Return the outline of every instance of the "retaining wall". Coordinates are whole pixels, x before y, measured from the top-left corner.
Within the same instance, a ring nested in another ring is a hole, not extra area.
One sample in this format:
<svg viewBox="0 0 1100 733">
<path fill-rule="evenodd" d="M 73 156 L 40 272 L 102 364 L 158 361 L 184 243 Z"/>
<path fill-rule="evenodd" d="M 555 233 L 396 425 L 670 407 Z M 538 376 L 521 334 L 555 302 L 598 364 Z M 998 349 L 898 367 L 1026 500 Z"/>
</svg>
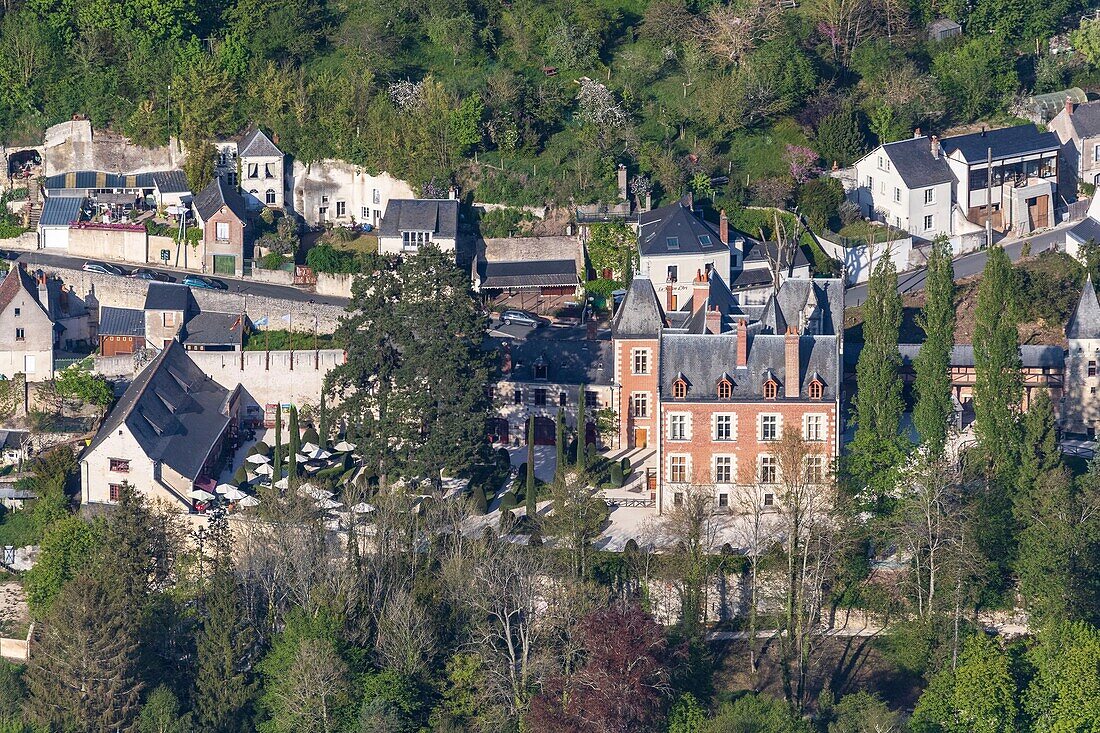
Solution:
<svg viewBox="0 0 1100 733">
<path fill-rule="evenodd" d="M 847 284 L 852 285 L 867 282 L 874 267 L 882 257 L 888 253 L 898 272 L 910 269 L 910 258 L 913 244 L 911 236 L 886 243 L 848 247 L 830 240 L 821 234 L 816 234 L 817 238 L 823 250 L 831 257 L 841 263 L 844 268 Z"/>
<path fill-rule="evenodd" d="M 315 291 L 318 295 L 336 297 L 352 298 L 352 283 L 355 276 L 350 274 L 340 274 L 318 273 Z"/>
</svg>

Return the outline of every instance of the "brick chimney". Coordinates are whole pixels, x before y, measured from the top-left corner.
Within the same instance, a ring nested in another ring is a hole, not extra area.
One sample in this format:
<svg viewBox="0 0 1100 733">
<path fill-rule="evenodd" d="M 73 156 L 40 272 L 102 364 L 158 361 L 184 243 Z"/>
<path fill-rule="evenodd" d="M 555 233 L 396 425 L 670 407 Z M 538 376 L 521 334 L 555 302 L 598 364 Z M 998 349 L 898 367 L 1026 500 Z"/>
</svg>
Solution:
<svg viewBox="0 0 1100 733">
<path fill-rule="evenodd" d="M 736 367 L 743 368 L 747 367 L 748 338 L 747 329 L 747 321 L 743 318 L 737 319 L 737 326 Z"/>
<path fill-rule="evenodd" d="M 673 306 L 674 306 L 674 287 L 673 283 L 669 282 L 666 286 L 666 311 L 671 311 L 675 310 Z"/>
<path fill-rule="evenodd" d="M 708 309 L 706 313 L 706 329 L 707 333 L 718 334 L 722 333 L 722 314 L 716 305 Z M 740 345 L 737 347 L 740 349 Z"/>
<path fill-rule="evenodd" d="M 694 313 L 707 304 L 710 289 L 708 276 L 698 269 L 693 281 L 693 286 L 692 307 Z"/>
<path fill-rule="evenodd" d="M 931 137 L 931 152 L 934 159 L 939 159 L 940 155 L 940 145 L 939 138 L 933 134 Z"/>
<path fill-rule="evenodd" d="M 510 376 L 513 367 L 511 355 L 511 345 L 509 341 L 505 341 L 502 345 L 502 352 L 501 367 L 503 375 Z"/>
<path fill-rule="evenodd" d="M 921 128 L 917 126 L 914 130 L 914 135 L 912 136 L 916 139 L 921 137 Z"/>
<path fill-rule="evenodd" d="M 800 394 L 800 382 L 799 335 L 789 326 L 785 336 L 785 369 L 784 392 L 786 398 L 797 398 Z"/>
<path fill-rule="evenodd" d="M 693 192 L 688 191 L 684 198 L 684 204 L 688 210 L 694 211 L 694 205 Z"/>
<path fill-rule="evenodd" d="M 720 211 L 719 226 L 719 236 L 722 243 L 728 245 L 729 243 L 729 227 L 727 214 L 724 208 Z"/>
<path fill-rule="evenodd" d="M 1074 106 L 1073 101 L 1071 97 L 1067 96 L 1065 100 L 1064 106 L 1067 117 L 1071 116 L 1074 110 Z"/>
</svg>

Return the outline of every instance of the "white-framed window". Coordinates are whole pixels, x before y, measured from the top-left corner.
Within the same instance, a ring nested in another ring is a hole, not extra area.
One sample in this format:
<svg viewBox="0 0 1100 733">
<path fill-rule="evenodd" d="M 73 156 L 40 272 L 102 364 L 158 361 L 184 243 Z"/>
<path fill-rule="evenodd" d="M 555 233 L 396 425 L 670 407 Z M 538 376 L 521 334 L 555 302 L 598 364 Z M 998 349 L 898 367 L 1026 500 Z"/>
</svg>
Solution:
<svg viewBox="0 0 1100 733">
<path fill-rule="evenodd" d="M 809 414 L 804 416 L 803 427 L 803 436 L 805 440 L 815 442 L 825 441 L 825 416 L 821 414 Z"/>
<path fill-rule="evenodd" d="M 934 215 L 925 215 L 923 222 L 925 231 L 928 231 L 932 229 L 934 225 Z"/>
<path fill-rule="evenodd" d="M 935 191 L 932 187 L 924 190 L 924 205 L 931 205 L 935 203 Z"/>
<path fill-rule="evenodd" d="M 726 455 L 718 455 L 714 456 L 713 477 L 714 482 L 727 484 L 733 482 L 734 470 L 734 460 L 732 456 Z"/>
<path fill-rule="evenodd" d="M 247 166 L 247 178 L 251 179 L 255 179 L 259 178 L 259 165 L 255 163 L 249 163 Z"/>
<path fill-rule="evenodd" d="M 346 214 L 346 201 L 336 201 L 336 217 L 344 217 Z"/>
<path fill-rule="evenodd" d="M 874 186 L 874 180 L 872 176 L 868 176 L 866 182 L 866 186 L 873 194 Z"/>
<path fill-rule="evenodd" d="M 403 248 L 405 251 L 416 252 L 420 246 L 431 243 L 432 239 L 432 232 L 420 231 L 402 231 Z M 341 202 L 337 202 L 338 212 L 337 216 L 341 216 L 339 207 Z"/>
<path fill-rule="evenodd" d="M 673 455 L 669 457 L 669 481 L 672 483 L 687 483 L 687 469 L 688 457 L 685 455 Z"/>
<path fill-rule="evenodd" d="M 826 478 L 826 468 L 825 457 L 821 455 L 810 455 L 805 457 L 805 480 L 811 484 L 819 484 L 824 482 Z"/>
<path fill-rule="evenodd" d="M 770 455 L 760 455 L 758 461 L 758 482 L 765 484 L 773 484 L 778 482 L 778 465 L 775 457 Z"/>
<path fill-rule="evenodd" d="M 735 440 L 735 415 L 727 413 L 719 413 L 714 415 L 714 441 L 731 441 Z"/>
<path fill-rule="evenodd" d="M 645 375 L 649 374 L 649 349 L 645 348 L 634 348 L 632 351 L 632 374 L 637 375 Z"/>
<path fill-rule="evenodd" d="M 780 416 L 776 414 L 761 414 L 759 418 L 759 439 L 762 441 L 774 441 L 779 439 Z"/>
<path fill-rule="evenodd" d="M 719 509 L 725 509 L 729 507 L 729 494 L 725 492 L 721 492 L 718 497 L 718 505 Z"/>
<path fill-rule="evenodd" d="M 370 211 L 369 207 L 363 206 L 361 209 L 361 221 L 365 222 L 369 221 L 370 215 Z"/>
<path fill-rule="evenodd" d="M 769 492 L 763 494 L 762 505 L 766 508 L 775 506 L 775 499 L 774 494 Z"/>
<path fill-rule="evenodd" d="M 1096 144 L 1098 145 L 1094 145 L 1094 153 L 1093 158 L 1094 162 L 1100 162 L 1100 144 Z"/>
<path fill-rule="evenodd" d="M 268 163 L 264 165 L 264 177 L 268 179 L 274 178 L 276 177 L 274 168 L 272 163 Z"/>
<path fill-rule="evenodd" d="M 229 222 L 216 222 L 216 239 L 220 241 L 228 241 L 230 236 L 229 231 Z"/>
<path fill-rule="evenodd" d="M 635 392 L 631 394 L 631 409 L 633 416 L 643 418 L 648 417 L 648 393 L 644 392 Z"/>
<path fill-rule="evenodd" d="M 894 201 L 896 202 L 900 202 L 901 200 L 901 193 L 900 188 L 896 187 L 894 189 Z"/>
<path fill-rule="evenodd" d="M 877 157 L 878 168 L 880 169 L 884 169 L 884 159 L 881 155 Z"/>
<path fill-rule="evenodd" d="M 885 194 L 886 190 L 885 180 L 881 181 L 880 182 L 880 193 Z"/>
<path fill-rule="evenodd" d="M 274 189 L 267 189 L 265 196 L 265 203 L 268 205 L 276 205 L 276 193 Z"/>
<path fill-rule="evenodd" d="M 668 433 L 670 441 L 684 441 L 689 439 L 689 427 L 690 415 L 683 413 L 675 413 L 669 415 L 669 428 Z"/>
</svg>

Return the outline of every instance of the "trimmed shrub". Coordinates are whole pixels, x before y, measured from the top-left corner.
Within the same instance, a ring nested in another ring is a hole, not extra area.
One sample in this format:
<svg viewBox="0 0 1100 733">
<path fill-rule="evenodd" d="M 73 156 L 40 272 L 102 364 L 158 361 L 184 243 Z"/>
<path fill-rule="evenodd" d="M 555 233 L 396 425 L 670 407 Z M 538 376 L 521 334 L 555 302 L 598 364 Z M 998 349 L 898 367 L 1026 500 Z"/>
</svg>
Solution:
<svg viewBox="0 0 1100 733">
<path fill-rule="evenodd" d="M 233 481 L 238 487 L 247 482 L 247 475 L 245 467 L 241 466 L 233 475 Z"/>
<path fill-rule="evenodd" d="M 614 488 L 620 488 L 623 484 L 623 477 L 621 465 L 617 462 L 612 464 L 610 474 L 610 479 L 611 483 Z"/>
<path fill-rule="evenodd" d="M 494 453 L 494 457 L 497 464 L 498 465 L 506 468 L 510 466 L 511 459 L 509 451 L 504 448 L 498 448 Z"/>
<path fill-rule="evenodd" d="M 320 445 L 319 435 L 314 427 L 310 426 L 303 432 L 302 439 L 302 443 L 312 443 L 316 445 Z"/>
<path fill-rule="evenodd" d="M 633 471 L 633 470 L 629 457 L 623 457 L 620 462 L 620 466 L 624 479 L 630 475 Z"/>
<path fill-rule="evenodd" d="M 253 447 L 257 454 L 265 456 L 270 457 L 271 453 L 271 447 L 267 443 L 263 441 L 258 441 Z"/>
<path fill-rule="evenodd" d="M 501 498 L 499 507 L 502 512 L 508 511 L 515 508 L 518 504 L 518 500 L 516 495 L 513 491 L 509 491 L 504 493 L 504 494 Z"/>
<path fill-rule="evenodd" d="M 480 484 L 473 487 L 472 496 L 476 512 L 480 515 L 486 514 L 488 509 L 488 504 L 486 495 L 484 489 Z"/>
</svg>

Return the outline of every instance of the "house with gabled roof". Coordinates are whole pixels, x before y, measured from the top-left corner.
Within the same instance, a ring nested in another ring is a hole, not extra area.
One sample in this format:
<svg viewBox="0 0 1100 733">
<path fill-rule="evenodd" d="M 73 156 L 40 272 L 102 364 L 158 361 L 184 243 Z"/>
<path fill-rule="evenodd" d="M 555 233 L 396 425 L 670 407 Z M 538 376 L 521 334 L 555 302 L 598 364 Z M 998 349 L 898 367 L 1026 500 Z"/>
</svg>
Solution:
<svg viewBox="0 0 1100 733">
<path fill-rule="evenodd" d="M 162 501 L 186 514 L 201 513 L 203 506 L 188 495 L 196 488 L 212 493 L 219 468 L 235 446 L 240 414 L 242 388 L 226 389 L 202 372 L 189 357 L 181 344 L 173 341 L 139 373 L 106 419 L 80 459 L 82 504 L 111 504 L 118 501 L 124 483 L 149 499 Z"/>
<path fill-rule="evenodd" d="M 192 200 L 192 208 L 198 225 L 202 230 L 202 260 L 204 272 L 239 277 L 243 275 L 244 259 L 251 257 L 253 240 L 252 216 L 243 198 L 220 177 L 216 177 Z"/>
<path fill-rule="evenodd" d="M 716 270 L 695 273 L 688 307 L 673 312 L 664 309 L 650 279 L 635 277 L 612 323 L 615 384 L 621 386 L 614 407 L 618 416 L 621 448 L 654 450 L 656 467 L 654 501 L 661 512 L 678 504 L 692 487 L 706 487 L 719 510 L 743 506 L 747 495 L 764 507 L 775 506 L 778 466 L 774 447 L 786 428 L 799 431 L 807 444 L 807 472 L 822 479 L 839 452 L 843 338 L 843 282 L 836 279 L 787 278 L 760 306 L 738 302 Z"/>
<path fill-rule="evenodd" d="M 422 245 L 433 244 L 443 252 L 456 252 L 459 212 L 458 201 L 453 199 L 391 199 L 378 229 L 379 253 L 389 255 L 415 255 Z"/>
<path fill-rule="evenodd" d="M 57 325 L 51 309 L 48 281 L 44 275 L 34 276 L 18 264 L 10 269 L 0 284 L 0 374 L 8 380 L 18 373 L 23 373 L 28 381 L 44 381 L 52 378 L 54 347 L 57 342 Z"/>
<path fill-rule="evenodd" d="M 1088 277 L 1085 283 L 1078 303 L 1067 325 L 1066 332 L 1067 343 L 1061 415 L 1061 426 L 1064 432 L 1086 435 L 1090 439 L 1095 439 L 1100 423 L 1100 332 L 1100 307 L 1093 281 Z"/>
<path fill-rule="evenodd" d="M 249 125 L 239 134 L 216 143 L 217 156 L 215 168 L 216 173 L 227 185 L 240 193 L 249 209 L 256 210 L 263 208 L 283 209 L 285 200 L 285 155 L 265 132 L 256 125 Z"/>
<path fill-rule="evenodd" d="M 1065 173 L 1074 175 L 1078 181 L 1096 186 L 1100 183 L 1100 101 L 1077 103 L 1067 95 L 1062 110 L 1047 124 L 1050 131 L 1056 134 L 1062 145 L 1062 155 L 1066 169 Z"/>
</svg>

